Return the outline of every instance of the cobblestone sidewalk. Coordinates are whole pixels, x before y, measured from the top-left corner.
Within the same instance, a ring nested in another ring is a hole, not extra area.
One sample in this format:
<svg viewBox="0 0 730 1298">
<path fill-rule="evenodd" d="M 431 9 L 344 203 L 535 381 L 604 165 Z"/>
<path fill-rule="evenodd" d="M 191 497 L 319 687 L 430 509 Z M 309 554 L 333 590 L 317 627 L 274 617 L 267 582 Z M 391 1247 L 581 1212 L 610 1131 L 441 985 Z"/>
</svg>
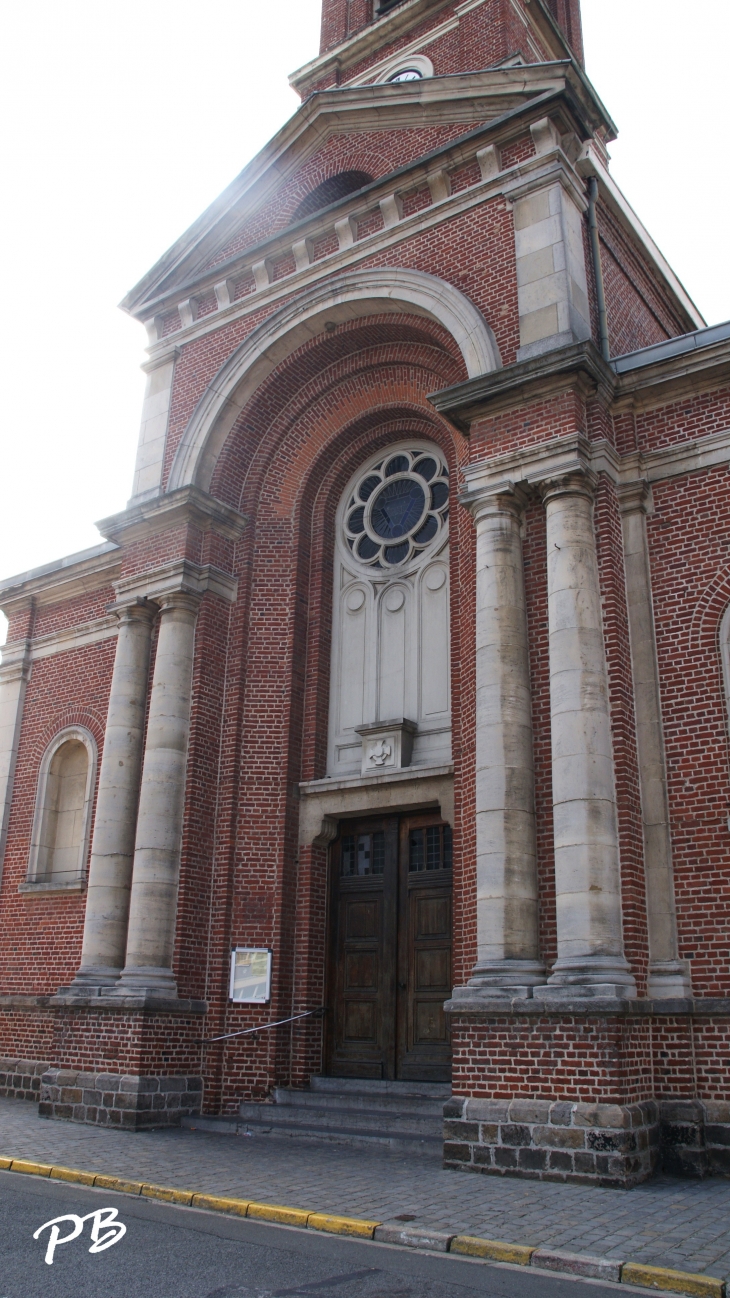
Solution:
<svg viewBox="0 0 730 1298">
<path fill-rule="evenodd" d="M 442 1170 L 438 1157 L 409 1160 L 400 1155 L 284 1139 L 234 1137 L 174 1129 L 134 1134 L 39 1118 L 34 1103 L 0 1098 L 0 1153 L 226 1196 L 242 1196 L 289 1206 L 388 1221 L 408 1215 L 419 1226 L 680 1269 L 723 1278 L 730 1278 L 730 1181 L 712 1178 L 698 1183 L 662 1177 L 629 1191 L 485 1177 Z"/>
</svg>

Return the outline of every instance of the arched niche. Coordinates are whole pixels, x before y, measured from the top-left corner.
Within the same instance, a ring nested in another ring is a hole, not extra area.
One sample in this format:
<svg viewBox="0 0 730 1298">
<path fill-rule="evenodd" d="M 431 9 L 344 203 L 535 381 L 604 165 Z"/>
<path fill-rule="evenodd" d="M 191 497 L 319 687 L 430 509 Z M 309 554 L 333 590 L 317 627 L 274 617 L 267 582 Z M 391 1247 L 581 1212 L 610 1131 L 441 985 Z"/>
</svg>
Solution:
<svg viewBox="0 0 730 1298">
<path fill-rule="evenodd" d="M 58 889 L 80 886 L 84 880 L 90 830 L 91 806 L 95 784 L 97 753 L 95 739 L 84 726 L 71 726 L 59 732 L 50 743 L 41 760 L 26 885 Z"/>
</svg>

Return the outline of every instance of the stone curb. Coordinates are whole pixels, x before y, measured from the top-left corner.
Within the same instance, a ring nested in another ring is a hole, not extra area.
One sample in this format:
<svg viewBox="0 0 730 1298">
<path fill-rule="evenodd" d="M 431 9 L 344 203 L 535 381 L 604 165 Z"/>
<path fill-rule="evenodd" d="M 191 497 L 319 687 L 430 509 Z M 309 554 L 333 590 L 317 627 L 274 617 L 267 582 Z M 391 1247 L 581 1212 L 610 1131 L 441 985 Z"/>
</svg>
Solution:
<svg viewBox="0 0 730 1298">
<path fill-rule="evenodd" d="M 527 1246 L 413 1227 L 399 1227 L 379 1222 L 201 1193 L 129 1180 L 113 1176 L 0 1155 L 0 1169 L 91 1186 L 197 1208 L 357 1238 L 517 1265 L 533 1266 L 543 1270 L 624 1284 L 656 1291 L 686 1295 L 690 1298 L 727 1298 L 725 1281 L 714 1277 L 647 1265 Z"/>
</svg>

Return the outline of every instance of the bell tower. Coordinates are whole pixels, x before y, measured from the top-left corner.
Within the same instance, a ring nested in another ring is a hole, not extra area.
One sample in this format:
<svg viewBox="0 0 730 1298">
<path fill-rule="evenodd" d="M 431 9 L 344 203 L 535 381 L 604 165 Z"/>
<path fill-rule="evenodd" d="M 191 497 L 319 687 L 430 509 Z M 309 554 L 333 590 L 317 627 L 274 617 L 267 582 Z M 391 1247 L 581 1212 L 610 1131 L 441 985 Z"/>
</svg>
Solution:
<svg viewBox="0 0 730 1298">
<path fill-rule="evenodd" d="M 575 56 L 582 65 L 584 61 L 580 4 L 580 0 L 547 0 L 548 7 L 559 26 Z"/>
<path fill-rule="evenodd" d="M 467 8 L 457 0 L 322 0 L 320 57 L 336 52 L 339 73 L 334 85 L 348 82 L 347 66 L 357 66 L 363 75 L 370 65 L 377 68 L 391 53 L 429 51 L 435 76 L 478 71 L 517 56 L 527 64 L 560 60 L 571 54 L 582 63 L 581 0 L 479 0 Z M 310 84 L 308 90 L 324 88 L 321 84 Z M 438 38 L 443 28 L 443 44 Z M 451 35 L 457 25 L 457 36 Z"/>
</svg>

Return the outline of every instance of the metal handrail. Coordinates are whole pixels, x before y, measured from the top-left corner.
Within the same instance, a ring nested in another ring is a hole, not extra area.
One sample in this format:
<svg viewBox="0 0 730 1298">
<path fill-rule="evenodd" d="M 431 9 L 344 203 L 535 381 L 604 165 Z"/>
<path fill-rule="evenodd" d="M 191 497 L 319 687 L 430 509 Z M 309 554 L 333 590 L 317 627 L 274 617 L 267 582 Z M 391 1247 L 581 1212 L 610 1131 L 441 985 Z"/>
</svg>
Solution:
<svg viewBox="0 0 730 1298">
<path fill-rule="evenodd" d="M 243 1035 L 253 1034 L 292 1022 L 306 1017 L 324 1014 L 326 1007 L 322 1006 L 316 1009 L 300 1013 L 285 1019 L 223 1035 L 209 1039 L 199 1039 L 195 1044 L 208 1045 Z"/>
</svg>

